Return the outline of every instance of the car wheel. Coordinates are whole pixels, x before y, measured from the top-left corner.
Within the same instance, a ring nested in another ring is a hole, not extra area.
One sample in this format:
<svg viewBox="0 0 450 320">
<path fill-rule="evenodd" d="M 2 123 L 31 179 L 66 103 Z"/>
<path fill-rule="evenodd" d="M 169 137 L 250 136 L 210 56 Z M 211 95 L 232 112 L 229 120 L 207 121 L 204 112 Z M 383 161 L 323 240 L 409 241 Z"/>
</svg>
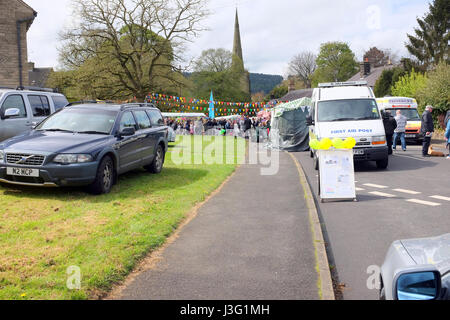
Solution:
<svg viewBox="0 0 450 320">
<path fill-rule="evenodd" d="M 386 169 L 388 166 L 389 162 L 388 158 L 382 160 L 376 161 L 377 168 L 380 169 Z"/>
<path fill-rule="evenodd" d="M 158 145 L 156 152 L 155 157 L 151 165 L 145 167 L 145 169 L 146 169 L 152 173 L 157 174 L 158 174 L 162 171 L 164 163 L 165 158 L 165 154 L 162 146 L 160 145 Z"/>
<path fill-rule="evenodd" d="M 102 160 L 97 170 L 97 174 L 94 183 L 89 186 L 89 192 L 97 195 L 102 194 L 106 194 L 110 192 L 114 182 L 114 164 L 112 160 L 109 156 L 105 156 Z"/>
</svg>

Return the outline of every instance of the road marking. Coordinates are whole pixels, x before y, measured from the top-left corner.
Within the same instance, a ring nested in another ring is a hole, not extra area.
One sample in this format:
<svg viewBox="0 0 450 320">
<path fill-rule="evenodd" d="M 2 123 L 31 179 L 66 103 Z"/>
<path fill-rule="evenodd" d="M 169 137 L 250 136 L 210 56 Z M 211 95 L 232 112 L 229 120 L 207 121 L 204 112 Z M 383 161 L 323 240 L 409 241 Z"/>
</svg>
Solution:
<svg viewBox="0 0 450 320">
<path fill-rule="evenodd" d="M 356 187 L 355 190 L 358 191 L 365 191 L 365 189 Z"/>
<path fill-rule="evenodd" d="M 406 201 L 410 202 L 420 204 L 431 206 L 439 206 L 442 204 L 433 202 L 426 201 L 415 199 L 410 199 Z"/>
<path fill-rule="evenodd" d="M 374 195 L 383 197 L 392 198 L 396 197 L 395 195 L 379 192 L 369 192 L 369 193 Z"/>
<path fill-rule="evenodd" d="M 437 196 L 431 196 L 431 198 L 437 199 L 439 200 L 450 201 L 450 198 L 448 197 L 441 196 L 435 195 Z"/>
<path fill-rule="evenodd" d="M 410 194 L 414 195 L 421 194 L 421 192 L 411 191 L 412 190 L 398 189 L 393 189 L 393 191 L 394 191 L 402 193 Z"/>
<path fill-rule="evenodd" d="M 373 187 L 373 188 L 386 189 L 389 187 L 375 184 L 364 184 L 364 186 Z"/>
</svg>

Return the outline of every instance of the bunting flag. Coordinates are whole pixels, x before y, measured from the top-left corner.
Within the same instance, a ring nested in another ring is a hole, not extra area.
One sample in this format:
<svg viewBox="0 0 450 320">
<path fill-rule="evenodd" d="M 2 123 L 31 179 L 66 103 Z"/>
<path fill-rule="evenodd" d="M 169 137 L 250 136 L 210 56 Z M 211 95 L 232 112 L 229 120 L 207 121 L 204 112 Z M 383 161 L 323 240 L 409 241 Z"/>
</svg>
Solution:
<svg viewBox="0 0 450 320">
<path fill-rule="evenodd" d="M 211 118 L 212 114 L 219 116 L 233 115 L 238 114 L 251 116 L 255 116 L 262 111 L 267 111 L 280 104 L 288 102 L 284 101 L 275 100 L 268 103 L 260 102 L 236 102 L 214 101 L 212 91 L 211 96 L 209 101 L 201 99 L 173 96 L 164 94 L 150 93 L 147 97 L 147 101 L 152 103 L 158 106 L 163 107 L 171 112 L 187 112 L 198 111 L 203 112 Z"/>
</svg>

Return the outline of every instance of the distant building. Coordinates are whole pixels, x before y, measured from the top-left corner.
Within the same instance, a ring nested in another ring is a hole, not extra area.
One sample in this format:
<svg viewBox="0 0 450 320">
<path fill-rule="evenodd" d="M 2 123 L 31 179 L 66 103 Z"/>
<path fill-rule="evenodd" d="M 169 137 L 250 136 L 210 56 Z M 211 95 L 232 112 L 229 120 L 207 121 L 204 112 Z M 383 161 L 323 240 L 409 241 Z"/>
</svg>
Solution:
<svg viewBox="0 0 450 320">
<path fill-rule="evenodd" d="M 240 82 L 241 87 L 241 91 L 248 94 L 250 97 L 250 76 L 249 72 L 245 70 L 244 62 L 243 57 L 241 40 L 240 33 L 240 29 L 238 16 L 238 12 L 236 9 L 235 26 L 234 38 L 233 47 L 233 59 L 232 68 L 233 70 L 241 73 Z"/>
<path fill-rule="evenodd" d="M 33 62 L 29 62 L 27 66 L 28 66 L 28 72 L 29 78 L 28 85 L 34 87 L 40 87 L 42 88 L 47 87 L 47 82 L 51 73 L 53 72 L 53 68 L 36 68 L 34 63 Z"/>
<path fill-rule="evenodd" d="M 25 86 L 29 85 L 29 77 L 27 63 L 27 32 L 38 13 L 34 10 L 23 1 L 19 0 L 0 0 L 0 86 L 10 87 Z"/>
<path fill-rule="evenodd" d="M 372 64 L 367 60 L 364 62 L 360 63 L 360 71 L 347 81 L 366 81 L 368 84 L 372 89 L 374 88 L 377 81 L 381 76 L 384 70 L 388 70 L 393 68 L 394 66 L 390 63 L 386 65 L 378 67 L 372 67 Z"/>
</svg>

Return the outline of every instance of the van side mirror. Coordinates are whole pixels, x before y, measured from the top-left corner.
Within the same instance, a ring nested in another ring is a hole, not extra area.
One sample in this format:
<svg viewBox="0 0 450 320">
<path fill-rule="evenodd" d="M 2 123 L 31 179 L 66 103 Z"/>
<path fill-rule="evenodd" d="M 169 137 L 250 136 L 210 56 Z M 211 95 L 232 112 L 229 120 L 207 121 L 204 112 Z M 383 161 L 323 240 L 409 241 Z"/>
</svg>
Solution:
<svg viewBox="0 0 450 320">
<path fill-rule="evenodd" d="M 132 136 L 134 135 L 136 131 L 134 127 L 127 127 L 123 128 L 119 133 L 120 138 L 121 137 L 125 137 Z"/>
<path fill-rule="evenodd" d="M 4 119 L 10 118 L 12 117 L 16 117 L 20 115 L 20 110 L 17 108 L 9 108 L 3 113 L 1 118 Z"/>
<path fill-rule="evenodd" d="M 419 272 L 414 272 L 401 274 L 397 279 L 395 284 L 397 300 L 433 300 L 438 298 L 440 294 L 441 288 L 441 274 L 437 271 L 423 271 Z"/>
<path fill-rule="evenodd" d="M 307 116 L 306 118 L 306 122 L 308 126 L 310 126 L 314 125 L 314 122 L 311 116 Z"/>
</svg>

